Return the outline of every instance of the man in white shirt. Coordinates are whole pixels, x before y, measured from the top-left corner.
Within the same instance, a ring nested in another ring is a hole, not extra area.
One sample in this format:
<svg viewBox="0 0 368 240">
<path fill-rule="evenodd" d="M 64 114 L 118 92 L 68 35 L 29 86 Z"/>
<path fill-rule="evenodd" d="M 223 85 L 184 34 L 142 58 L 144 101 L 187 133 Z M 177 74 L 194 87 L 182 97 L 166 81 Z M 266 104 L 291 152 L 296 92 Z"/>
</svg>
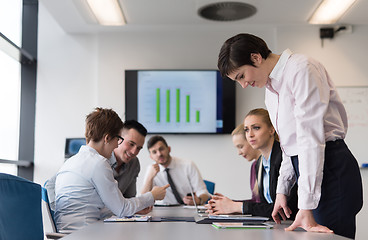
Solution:
<svg viewBox="0 0 368 240">
<path fill-rule="evenodd" d="M 193 162 L 180 159 L 175 157 L 171 157 L 170 154 L 171 149 L 168 145 L 165 139 L 161 136 L 153 136 L 148 141 L 147 146 L 151 157 L 156 163 L 150 166 L 147 170 L 145 177 L 144 185 L 142 190 L 142 194 L 152 190 L 151 189 L 155 186 L 167 185 L 169 182 L 171 187 L 167 189 L 166 197 L 162 201 L 157 203 L 166 205 L 177 204 L 181 204 L 194 205 L 193 199 L 190 192 L 193 192 L 196 204 L 204 204 L 210 196 L 199 171 Z"/>
</svg>

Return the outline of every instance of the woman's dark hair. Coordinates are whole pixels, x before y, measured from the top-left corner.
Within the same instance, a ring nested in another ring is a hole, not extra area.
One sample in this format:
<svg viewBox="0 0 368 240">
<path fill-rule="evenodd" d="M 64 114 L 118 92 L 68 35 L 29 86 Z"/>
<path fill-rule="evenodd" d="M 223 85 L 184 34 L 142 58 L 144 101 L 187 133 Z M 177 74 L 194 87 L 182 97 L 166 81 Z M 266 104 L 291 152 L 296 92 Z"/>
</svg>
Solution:
<svg viewBox="0 0 368 240">
<path fill-rule="evenodd" d="M 250 34 L 243 33 L 232 37 L 225 41 L 220 51 L 218 59 L 218 68 L 222 76 L 226 77 L 235 70 L 244 65 L 250 65 L 256 67 L 251 59 L 251 54 L 256 53 L 261 55 L 263 59 L 267 58 L 271 52 L 267 45 L 265 41 L 258 37 Z"/>
<path fill-rule="evenodd" d="M 97 107 L 94 111 L 87 115 L 86 120 L 86 125 L 85 134 L 87 144 L 91 141 L 97 142 L 101 140 L 104 136 L 108 134 L 112 138 L 120 134 L 120 132 L 124 125 L 117 113 L 111 109 L 106 109 Z"/>
</svg>

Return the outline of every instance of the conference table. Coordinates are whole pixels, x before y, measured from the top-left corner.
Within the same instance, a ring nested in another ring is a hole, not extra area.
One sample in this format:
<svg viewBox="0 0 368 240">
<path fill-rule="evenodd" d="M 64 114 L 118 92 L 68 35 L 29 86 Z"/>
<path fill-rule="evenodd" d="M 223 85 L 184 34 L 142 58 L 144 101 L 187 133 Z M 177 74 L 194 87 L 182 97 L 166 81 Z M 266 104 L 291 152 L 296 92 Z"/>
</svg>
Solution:
<svg viewBox="0 0 368 240">
<path fill-rule="evenodd" d="M 207 240 L 222 240 L 226 239 L 233 240 L 239 239 L 266 240 L 342 240 L 347 238 L 334 234 L 314 233 L 306 232 L 300 228 L 295 231 L 289 232 L 284 231 L 284 228 L 290 225 L 291 221 L 281 224 L 276 224 L 273 229 L 219 229 L 215 228 L 210 224 L 198 224 L 194 222 L 176 221 L 150 222 L 121 222 L 105 223 L 101 221 L 90 225 L 81 230 L 75 232 L 64 237 L 63 240 L 121 240 L 125 239 L 130 240 L 163 240 L 167 239 L 174 240 L 192 240 L 196 239 Z M 150 214 L 154 219 L 158 217 L 165 217 L 161 219 L 170 219 L 177 218 L 177 220 L 181 220 L 198 215 L 196 209 L 188 208 L 181 206 L 175 207 L 155 207 Z"/>
</svg>

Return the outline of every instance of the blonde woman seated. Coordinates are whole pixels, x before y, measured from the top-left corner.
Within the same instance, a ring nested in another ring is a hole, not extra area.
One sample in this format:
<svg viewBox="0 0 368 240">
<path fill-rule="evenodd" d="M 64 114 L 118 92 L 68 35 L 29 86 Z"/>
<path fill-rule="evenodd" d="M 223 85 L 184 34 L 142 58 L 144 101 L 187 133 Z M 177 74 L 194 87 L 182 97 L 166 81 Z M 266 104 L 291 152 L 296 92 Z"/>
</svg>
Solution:
<svg viewBox="0 0 368 240">
<path fill-rule="evenodd" d="M 244 128 L 246 139 L 253 148 L 259 150 L 263 154 L 259 157 L 255 166 L 256 170 L 256 176 L 258 187 L 260 202 L 244 201 L 234 201 L 222 195 L 214 195 L 207 205 L 208 212 L 211 214 L 231 214 L 233 213 L 248 214 L 267 217 L 271 218 L 271 215 L 276 197 L 276 190 L 278 177 L 282 159 L 282 154 L 278 140 L 278 138 L 272 125 L 267 110 L 261 108 L 250 111 L 245 118 L 244 123 Z M 294 186 L 290 193 L 288 200 L 288 205 L 293 213 L 292 217 L 294 217 L 297 211 L 297 205 L 296 186 Z"/>
<path fill-rule="evenodd" d="M 234 145 L 237 149 L 238 150 L 238 154 L 245 158 L 247 161 L 252 162 L 250 174 L 250 186 L 252 193 L 252 198 L 249 200 L 246 201 L 255 202 L 260 202 L 260 198 L 258 192 L 258 187 L 256 175 L 256 166 L 257 160 L 261 154 L 260 150 L 254 149 L 253 149 L 247 141 L 245 135 L 244 128 L 244 124 L 242 123 L 235 128 L 232 133 L 232 140 Z M 222 194 L 216 193 L 216 195 L 220 195 Z"/>
</svg>

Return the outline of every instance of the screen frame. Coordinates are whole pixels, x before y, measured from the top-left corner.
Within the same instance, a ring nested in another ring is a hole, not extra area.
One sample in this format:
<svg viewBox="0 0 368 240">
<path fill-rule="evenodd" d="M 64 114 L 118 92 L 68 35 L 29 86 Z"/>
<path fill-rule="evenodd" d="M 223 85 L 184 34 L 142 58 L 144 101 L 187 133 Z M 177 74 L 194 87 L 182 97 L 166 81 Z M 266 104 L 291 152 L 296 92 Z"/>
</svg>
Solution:
<svg viewBox="0 0 368 240">
<path fill-rule="evenodd" d="M 216 132 L 210 133 L 206 132 L 147 132 L 150 134 L 228 134 L 232 132 L 235 127 L 236 91 L 235 82 L 227 78 L 221 78 L 222 80 L 221 84 L 222 90 L 222 99 L 218 100 L 216 104 L 221 104 L 223 125 L 222 132 Z M 134 70 L 125 70 L 125 120 L 137 120 L 138 112 L 138 71 L 216 71 L 218 75 L 220 71 L 213 69 L 138 69 Z"/>
</svg>

